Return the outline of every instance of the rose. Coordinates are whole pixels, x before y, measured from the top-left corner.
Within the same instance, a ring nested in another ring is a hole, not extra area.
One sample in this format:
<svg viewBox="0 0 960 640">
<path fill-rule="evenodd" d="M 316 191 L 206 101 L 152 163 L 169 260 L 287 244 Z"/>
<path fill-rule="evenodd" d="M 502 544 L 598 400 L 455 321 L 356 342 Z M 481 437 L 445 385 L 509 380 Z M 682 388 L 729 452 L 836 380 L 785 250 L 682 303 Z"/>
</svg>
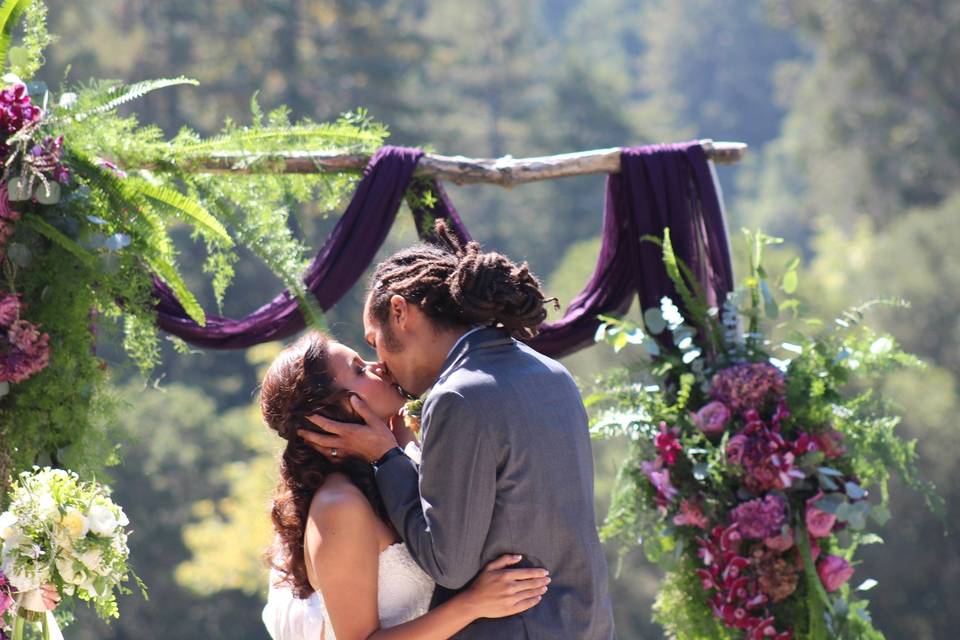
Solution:
<svg viewBox="0 0 960 640">
<path fill-rule="evenodd" d="M 80 554 L 79 555 L 79 560 L 85 567 L 88 571 L 98 573 L 100 572 L 100 567 L 102 560 L 102 552 L 96 548 L 92 548 Z"/>
<path fill-rule="evenodd" d="M 732 464 L 738 464 L 742 461 L 748 442 L 746 436 L 739 434 L 730 439 L 727 445 L 726 454 L 728 461 Z"/>
<path fill-rule="evenodd" d="M 817 566 L 817 570 L 821 581 L 828 592 L 832 592 L 836 590 L 850 579 L 854 572 L 854 570 L 845 559 L 837 556 L 828 555 L 819 562 Z"/>
<path fill-rule="evenodd" d="M 75 509 L 71 509 L 60 519 L 60 525 L 67 533 L 71 540 L 77 540 L 85 536 L 91 528 L 89 519 Z"/>
<path fill-rule="evenodd" d="M 94 534 L 106 536 L 112 535 L 119 523 L 117 518 L 113 511 L 107 507 L 102 505 L 93 505 L 87 514 L 90 522 L 90 529 Z"/>
<path fill-rule="evenodd" d="M 723 432 L 731 417 L 731 412 L 722 402 L 716 401 L 712 401 L 703 407 L 697 412 L 692 415 L 692 420 L 697 428 L 707 435 L 716 435 Z"/>
<path fill-rule="evenodd" d="M 811 535 L 816 538 L 821 538 L 829 536 L 837 520 L 836 515 L 825 512 L 815 506 L 815 503 L 824 496 L 823 492 L 818 492 L 818 494 L 806 501 L 805 520 L 807 528 Z"/>
<path fill-rule="evenodd" d="M 86 581 L 88 577 L 85 571 L 81 568 L 79 568 L 76 559 L 68 556 L 58 556 L 55 562 L 58 572 L 61 578 L 65 583 L 76 586 L 81 585 Z"/>
</svg>

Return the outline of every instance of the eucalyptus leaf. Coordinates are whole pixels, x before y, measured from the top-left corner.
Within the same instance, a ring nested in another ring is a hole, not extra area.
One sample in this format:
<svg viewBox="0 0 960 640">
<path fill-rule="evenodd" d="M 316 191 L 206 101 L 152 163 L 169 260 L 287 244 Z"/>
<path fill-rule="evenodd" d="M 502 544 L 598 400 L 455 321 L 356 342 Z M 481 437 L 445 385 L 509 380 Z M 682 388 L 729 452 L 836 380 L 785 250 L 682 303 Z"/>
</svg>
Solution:
<svg viewBox="0 0 960 640">
<path fill-rule="evenodd" d="M 131 243 L 131 237 L 122 233 L 116 233 L 107 238 L 104 244 L 108 250 L 115 252 L 120 250 L 130 245 Z"/>
<path fill-rule="evenodd" d="M 764 309 L 767 317 L 772 320 L 778 318 L 779 314 L 779 309 L 771 291 L 768 283 L 766 279 L 761 279 L 760 284 L 761 291 L 764 301 Z"/>
<path fill-rule="evenodd" d="M 659 356 L 661 352 L 658 343 L 654 340 L 650 339 L 644 341 L 642 345 L 643 347 L 651 357 L 655 357 Z"/>
<path fill-rule="evenodd" d="M 836 477 L 843 477 L 843 473 L 835 469 L 828 467 L 818 467 L 817 471 L 821 474 Z"/>
<path fill-rule="evenodd" d="M 46 182 L 48 183 L 38 185 L 35 195 L 37 202 L 41 204 L 50 205 L 58 203 L 61 197 L 61 188 L 59 184 L 55 182 Z"/>
<path fill-rule="evenodd" d="M 883 526 L 890 520 L 891 516 L 888 508 L 883 505 L 876 505 L 870 512 L 870 516 L 878 525 Z"/>
<path fill-rule="evenodd" d="M 10 243 L 6 249 L 7 255 L 12 262 L 18 266 L 24 268 L 30 264 L 32 257 L 31 251 L 24 245 L 20 243 Z"/>
<path fill-rule="evenodd" d="M 818 478 L 821 487 L 827 490 L 831 491 L 835 491 L 839 490 L 839 485 L 832 479 L 828 476 L 819 473 Z"/>
<path fill-rule="evenodd" d="M 8 394 L 10 389 L 10 383 L 7 381 L 0 381 L 0 398 Z"/>
<path fill-rule="evenodd" d="M 660 309 L 655 307 L 652 307 L 645 310 L 643 314 L 644 323 L 650 333 L 654 335 L 657 335 L 663 332 L 666 328 L 667 324 Z"/>
<path fill-rule="evenodd" d="M 868 493 L 857 484 L 853 482 L 847 481 L 844 486 L 845 491 L 850 498 L 854 500 L 859 500 L 865 498 Z"/>
<path fill-rule="evenodd" d="M 821 498 L 814 503 L 814 506 L 824 512 L 837 515 L 841 505 L 846 506 L 847 502 L 846 496 L 838 493 L 830 493 Z"/>
<path fill-rule="evenodd" d="M 14 177 L 9 181 L 7 186 L 8 192 L 8 199 L 12 202 L 29 200 L 32 195 L 25 182 L 20 177 Z"/>
<path fill-rule="evenodd" d="M 704 462 L 700 462 L 695 464 L 693 468 L 693 474 L 696 480 L 701 481 L 705 480 L 708 475 L 708 464 Z"/>
</svg>

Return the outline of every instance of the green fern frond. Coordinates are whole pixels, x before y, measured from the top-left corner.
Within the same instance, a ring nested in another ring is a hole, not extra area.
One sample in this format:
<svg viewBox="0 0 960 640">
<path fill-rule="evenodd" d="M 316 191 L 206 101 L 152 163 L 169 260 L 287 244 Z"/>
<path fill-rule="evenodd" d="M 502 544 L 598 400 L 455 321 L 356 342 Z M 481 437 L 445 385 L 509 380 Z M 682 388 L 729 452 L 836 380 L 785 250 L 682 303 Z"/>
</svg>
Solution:
<svg viewBox="0 0 960 640">
<path fill-rule="evenodd" d="M 11 72 L 25 81 L 31 80 L 44 63 L 43 53 L 46 47 L 56 39 L 48 32 L 46 24 L 47 10 L 45 2 L 32 2 L 28 4 L 22 20 L 24 24 L 23 34 L 19 55 L 14 55 L 15 48 L 9 51 Z"/>
<path fill-rule="evenodd" d="M 4 0 L 0 8 L 0 69 L 5 68 L 9 48 L 12 38 L 12 33 L 14 28 L 33 0 Z"/>
<path fill-rule="evenodd" d="M 379 146 L 383 138 L 378 132 L 357 130 L 353 127 L 324 124 L 318 125 L 305 124 L 281 128 L 253 128 L 226 133 L 201 142 L 176 146 L 176 151 L 191 154 L 228 150 L 240 150 L 249 146 L 260 146 L 266 142 L 273 142 L 282 145 L 284 149 L 290 151 L 362 145 Z"/>
<path fill-rule="evenodd" d="M 172 86 L 187 85 L 195 86 L 199 85 L 198 80 L 182 77 L 167 79 L 158 79 L 139 82 L 131 85 L 120 85 L 110 88 L 103 96 L 105 102 L 89 110 L 75 116 L 76 120 L 82 120 L 98 114 L 105 113 L 134 100 L 138 99 L 154 91 Z"/>
<path fill-rule="evenodd" d="M 91 254 L 47 222 L 35 215 L 28 215 L 23 218 L 21 222 L 25 226 L 46 237 L 73 255 L 88 268 L 94 268 L 96 263 L 96 258 Z"/>
<path fill-rule="evenodd" d="M 197 227 L 201 229 L 204 233 L 228 247 L 233 246 L 233 241 L 220 221 L 198 203 L 169 188 L 138 180 L 134 184 L 134 188 L 149 199 L 172 209 L 180 215 L 186 217 Z"/>
<path fill-rule="evenodd" d="M 205 326 L 205 314 L 202 308 L 181 277 L 174 265 L 162 259 L 148 256 L 144 258 L 148 265 L 171 289 L 191 319 L 201 326 Z"/>
</svg>

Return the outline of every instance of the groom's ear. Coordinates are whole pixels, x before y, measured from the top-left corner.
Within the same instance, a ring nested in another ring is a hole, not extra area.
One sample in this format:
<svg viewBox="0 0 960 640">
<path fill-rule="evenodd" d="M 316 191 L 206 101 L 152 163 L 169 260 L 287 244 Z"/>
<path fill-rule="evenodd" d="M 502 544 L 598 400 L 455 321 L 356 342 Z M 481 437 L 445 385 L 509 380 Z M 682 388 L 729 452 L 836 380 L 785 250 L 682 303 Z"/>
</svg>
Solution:
<svg viewBox="0 0 960 640">
<path fill-rule="evenodd" d="M 405 298 L 395 294 L 390 298 L 390 312 L 388 320 L 391 324 L 399 325 L 399 328 L 405 328 L 409 319 L 409 313 L 410 309 Z"/>
</svg>

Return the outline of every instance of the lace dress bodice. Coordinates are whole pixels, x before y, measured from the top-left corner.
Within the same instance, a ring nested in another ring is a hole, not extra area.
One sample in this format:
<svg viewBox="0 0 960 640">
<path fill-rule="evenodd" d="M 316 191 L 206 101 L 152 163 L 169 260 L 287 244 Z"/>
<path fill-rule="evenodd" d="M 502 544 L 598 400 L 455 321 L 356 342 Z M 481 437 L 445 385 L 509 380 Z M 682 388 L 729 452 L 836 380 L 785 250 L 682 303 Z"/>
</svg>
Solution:
<svg viewBox="0 0 960 640">
<path fill-rule="evenodd" d="M 389 546 L 381 552 L 379 559 L 378 584 L 378 611 L 381 629 L 398 625 L 424 615 L 428 610 L 435 585 L 428 575 L 418 566 L 403 543 L 397 543 Z M 262 618 L 273 640 L 336 640 L 330 619 L 320 592 L 315 592 L 307 599 L 296 599 L 288 587 L 274 587 L 276 576 L 272 571 L 268 601 L 263 611 Z"/>
</svg>

